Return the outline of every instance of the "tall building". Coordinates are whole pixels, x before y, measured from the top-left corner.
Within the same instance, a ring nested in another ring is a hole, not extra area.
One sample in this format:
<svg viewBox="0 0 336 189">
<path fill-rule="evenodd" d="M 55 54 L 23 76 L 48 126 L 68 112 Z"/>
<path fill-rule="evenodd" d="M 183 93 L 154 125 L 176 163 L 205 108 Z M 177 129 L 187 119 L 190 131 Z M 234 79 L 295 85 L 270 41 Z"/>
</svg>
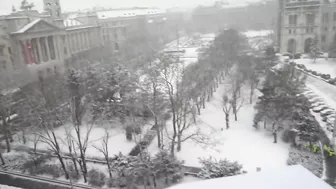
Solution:
<svg viewBox="0 0 336 189">
<path fill-rule="evenodd" d="M 317 45 L 322 51 L 327 52 L 331 44 L 336 41 L 336 2 L 333 0 L 279 0 L 279 10 L 280 10 L 278 22 L 278 40 L 280 48 L 280 52 L 299 53 L 308 53 L 311 45 L 316 40 Z"/>
</svg>

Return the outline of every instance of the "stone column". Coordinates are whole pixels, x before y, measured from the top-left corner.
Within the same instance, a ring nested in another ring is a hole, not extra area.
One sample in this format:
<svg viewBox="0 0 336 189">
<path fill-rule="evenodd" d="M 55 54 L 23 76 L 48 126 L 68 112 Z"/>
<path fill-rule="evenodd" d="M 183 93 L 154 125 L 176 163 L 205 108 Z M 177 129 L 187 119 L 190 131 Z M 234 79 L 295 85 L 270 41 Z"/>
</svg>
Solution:
<svg viewBox="0 0 336 189">
<path fill-rule="evenodd" d="M 47 37 L 43 37 L 45 38 L 45 42 L 47 54 L 47 59 L 50 60 L 51 60 L 50 49 L 49 50 L 48 36 Z"/>
<path fill-rule="evenodd" d="M 91 48 L 90 41 L 90 36 L 89 38 L 90 32 L 89 34 L 90 31 L 91 30 L 85 32 L 85 33 L 87 45 L 87 48 L 90 49 Z"/>
<path fill-rule="evenodd" d="M 55 55 L 55 59 L 58 60 L 60 59 L 60 53 L 59 55 L 60 50 L 59 39 L 60 41 L 60 36 L 56 35 L 57 36 L 53 36 L 53 40 Z"/>
<path fill-rule="evenodd" d="M 40 43 L 40 38 L 36 38 L 37 44 L 37 48 L 40 59 L 40 63 L 45 62 L 43 60 L 43 56 Z"/>
<path fill-rule="evenodd" d="M 35 64 L 38 64 L 40 60 L 39 55 L 38 57 L 38 53 L 37 50 L 38 52 L 37 45 L 37 40 L 35 37 L 35 40 L 36 44 L 33 44 L 32 41 L 33 41 L 31 38 L 31 44 L 34 56 Z"/>
</svg>

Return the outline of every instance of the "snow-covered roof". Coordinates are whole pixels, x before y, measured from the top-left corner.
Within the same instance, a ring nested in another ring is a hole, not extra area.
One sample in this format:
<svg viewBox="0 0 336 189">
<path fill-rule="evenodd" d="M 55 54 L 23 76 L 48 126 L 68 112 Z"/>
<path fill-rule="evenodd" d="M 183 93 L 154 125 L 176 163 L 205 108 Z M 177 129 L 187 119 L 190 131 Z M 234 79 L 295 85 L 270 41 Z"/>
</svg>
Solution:
<svg viewBox="0 0 336 189">
<path fill-rule="evenodd" d="M 80 26 L 85 25 L 83 23 L 73 18 L 68 18 L 63 21 L 64 25 L 64 26 L 69 27 L 76 26 Z"/>
<path fill-rule="evenodd" d="M 183 184 L 176 185 L 169 188 L 174 189 L 204 189 L 208 188 L 215 189 L 224 189 L 222 188 L 231 189 L 333 189 L 332 187 L 300 165 L 291 166 L 285 167 L 281 169 L 277 169 L 270 171 L 263 171 L 255 173 L 244 174 L 242 175 L 208 180 L 191 182 Z"/>
<path fill-rule="evenodd" d="M 133 17 L 143 15 L 152 15 L 164 13 L 166 11 L 159 9 L 129 9 L 125 10 L 114 10 L 98 11 L 97 14 L 98 18 L 101 19 L 115 18 L 122 17 Z"/>
</svg>

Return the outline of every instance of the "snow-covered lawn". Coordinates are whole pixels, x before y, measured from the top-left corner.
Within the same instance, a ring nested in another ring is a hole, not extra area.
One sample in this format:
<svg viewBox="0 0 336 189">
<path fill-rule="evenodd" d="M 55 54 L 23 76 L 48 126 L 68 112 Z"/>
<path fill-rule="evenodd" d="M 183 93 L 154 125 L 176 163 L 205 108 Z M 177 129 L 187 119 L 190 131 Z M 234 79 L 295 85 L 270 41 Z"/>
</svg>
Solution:
<svg viewBox="0 0 336 189">
<path fill-rule="evenodd" d="M 329 75 L 333 78 L 336 77 L 336 61 L 332 59 L 325 60 L 327 59 L 324 58 L 318 58 L 315 63 L 310 59 L 299 59 L 295 60 L 296 63 L 305 65 L 307 69 L 310 69 L 319 73 L 324 74 L 331 74 Z"/>
<path fill-rule="evenodd" d="M 121 124 L 117 122 L 109 124 L 94 125 L 89 136 L 89 140 L 87 151 L 87 157 L 103 157 L 103 154 L 97 150 L 94 146 L 100 148 L 102 145 L 102 140 L 105 135 L 106 128 L 109 134 L 108 148 L 110 156 L 121 153 L 126 155 L 135 147 L 136 143 L 134 140 L 130 141 L 127 140 L 125 134 L 125 130 Z M 62 152 L 68 153 L 68 147 L 66 135 L 66 130 L 71 130 L 71 134 L 76 142 L 77 139 L 75 131 L 70 124 L 59 127 L 54 131 L 58 139 Z M 31 135 L 27 135 L 28 141 L 25 145 L 33 148 L 34 144 L 34 137 Z M 149 124 L 143 126 L 142 134 L 137 137 L 138 143 L 141 137 L 150 129 L 151 125 Z M 37 149 L 45 150 L 50 148 L 46 143 L 40 142 L 37 145 Z M 83 124 L 82 128 L 82 140 L 84 140 L 86 136 L 85 135 L 88 126 Z M 13 145 L 23 145 L 23 142 L 17 142 Z M 20 138 L 20 135 L 15 136 Z"/>
<path fill-rule="evenodd" d="M 289 145 L 284 143 L 279 137 L 278 143 L 274 144 L 271 134 L 264 132 L 264 130 L 257 131 L 252 126 L 254 114 L 254 104 L 245 103 L 238 114 L 238 121 L 235 123 L 233 116 L 230 118 L 231 124 L 231 128 L 227 130 L 225 128 L 225 117 L 222 108 L 222 96 L 227 88 L 228 88 L 226 84 L 222 84 L 217 90 L 212 100 L 206 104 L 206 109 L 202 110 L 202 114 L 199 117 L 198 125 L 193 125 L 201 129 L 202 133 L 210 137 L 215 144 L 209 146 L 194 142 L 193 140 L 188 140 L 182 144 L 182 151 L 177 153 L 177 155 L 180 159 L 185 161 L 185 165 L 200 167 L 199 158 L 212 156 L 217 159 L 224 158 L 233 161 L 237 161 L 243 165 L 244 169 L 250 172 L 256 172 L 256 167 L 260 167 L 263 170 L 276 168 L 286 166 L 289 149 Z M 155 140 L 148 148 L 149 152 L 154 153 L 158 151 Z M 168 132 L 171 125 L 171 121 L 167 121 Z M 244 95 L 248 95 L 249 90 L 246 90 Z M 166 146 L 168 146 L 167 141 L 166 139 Z"/>
</svg>

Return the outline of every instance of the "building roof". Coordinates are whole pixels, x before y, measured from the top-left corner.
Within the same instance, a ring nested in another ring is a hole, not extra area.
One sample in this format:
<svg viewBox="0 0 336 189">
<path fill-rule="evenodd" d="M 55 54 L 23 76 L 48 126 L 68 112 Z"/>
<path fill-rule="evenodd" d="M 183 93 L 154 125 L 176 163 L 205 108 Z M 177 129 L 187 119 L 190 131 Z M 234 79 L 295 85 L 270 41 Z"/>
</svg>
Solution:
<svg viewBox="0 0 336 189">
<path fill-rule="evenodd" d="M 284 168 L 270 171 L 263 171 L 255 173 L 244 174 L 242 175 L 201 181 L 197 181 L 183 184 L 176 185 L 169 188 L 174 189 L 224 189 L 222 188 L 229 189 L 333 189 L 332 187 L 300 165 L 293 166 L 288 166 Z"/>
<path fill-rule="evenodd" d="M 124 9 L 126 10 L 121 9 L 119 10 L 113 10 L 97 11 L 97 15 L 99 19 L 117 18 L 120 17 L 133 17 L 143 15 L 150 15 L 161 14 L 165 12 L 164 10 L 158 9 Z"/>
<path fill-rule="evenodd" d="M 72 18 L 68 18 L 63 21 L 64 25 L 64 26 L 69 27 L 76 26 L 80 26 L 84 25 L 84 24 L 76 19 Z"/>
<path fill-rule="evenodd" d="M 21 28 L 21 29 L 17 31 L 12 33 L 13 34 L 20 34 L 24 33 L 40 22 L 43 22 L 57 29 L 61 29 L 59 27 L 55 26 L 56 25 L 50 23 L 43 19 L 39 18 L 27 24 Z"/>
</svg>

